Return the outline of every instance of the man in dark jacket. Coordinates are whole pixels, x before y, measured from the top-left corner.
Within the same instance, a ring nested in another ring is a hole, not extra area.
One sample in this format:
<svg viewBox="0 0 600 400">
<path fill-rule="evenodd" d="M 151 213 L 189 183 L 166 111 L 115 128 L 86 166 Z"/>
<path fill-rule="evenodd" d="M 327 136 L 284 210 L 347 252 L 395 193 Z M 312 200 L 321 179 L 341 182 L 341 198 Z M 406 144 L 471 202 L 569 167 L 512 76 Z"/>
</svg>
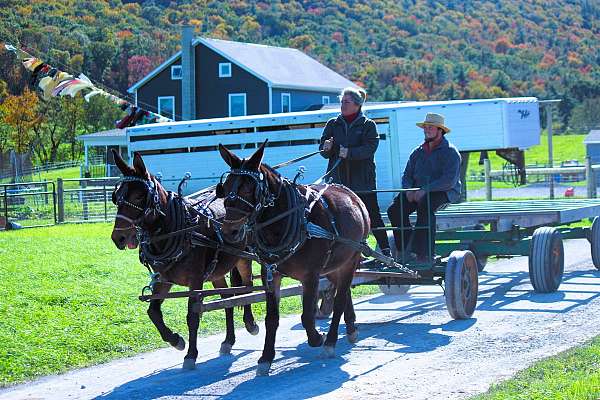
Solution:
<svg viewBox="0 0 600 400">
<path fill-rule="evenodd" d="M 341 100 L 341 115 L 328 121 L 322 135 L 319 148 L 323 151 L 322 156 L 329 159 L 328 171 L 332 170 L 339 159 L 340 161 L 330 175 L 334 183 L 342 184 L 355 191 L 375 190 L 376 186 L 376 177 L 374 157 L 379 141 L 376 124 L 362 113 L 361 109 L 367 94 L 361 90 L 353 88 L 347 88 L 342 91 Z M 369 214 L 372 228 L 384 226 L 377 200 L 376 193 L 357 194 L 365 204 Z M 382 252 L 387 255 L 391 254 L 386 233 L 382 231 L 375 231 L 374 235 Z"/>
<path fill-rule="evenodd" d="M 460 170 L 461 158 L 458 151 L 444 136 L 451 131 L 444 124 L 444 115 L 428 113 L 424 122 L 416 124 L 424 130 L 425 139 L 424 143 L 412 151 L 403 174 L 402 183 L 402 189 L 416 188 L 417 190 L 400 192 L 395 198 L 388 210 L 388 216 L 393 227 L 405 228 L 403 233 L 399 230 L 394 231 L 396 247 L 411 258 L 415 257 L 420 263 L 430 260 L 434 250 L 436 228 L 435 211 L 446 203 L 460 201 Z M 413 233 L 410 229 L 409 215 L 416 210 L 417 214 L 417 219 L 414 232 L 413 247 L 416 254 L 407 253 L 409 243 Z"/>
</svg>

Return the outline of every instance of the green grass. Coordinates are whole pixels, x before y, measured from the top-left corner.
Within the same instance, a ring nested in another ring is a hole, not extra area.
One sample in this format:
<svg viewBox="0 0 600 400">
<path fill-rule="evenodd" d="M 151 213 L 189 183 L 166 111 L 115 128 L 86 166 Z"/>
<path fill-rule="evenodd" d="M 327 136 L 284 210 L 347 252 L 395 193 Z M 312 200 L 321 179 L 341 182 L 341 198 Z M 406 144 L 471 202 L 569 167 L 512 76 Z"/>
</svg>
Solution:
<svg viewBox="0 0 600 400">
<path fill-rule="evenodd" d="M 68 168 L 58 169 L 34 174 L 30 176 L 23 178 L 27 181 L 39 182 L 42 181 L 51 181 L 56 182 L 57 178 L 69 179 L 76 178 L 80 178 L 80 167 L 70 167 Z M 10 179 L 2 179 L 0 183 L 9 183 Z"/>
<path fill-rule="evenodd" d="M 587 344 L 565 352 L 557 356 L 543 360 L 520 372 L 513 378 L 497 385 L 493 385 L 487 393 L 472 398 L 471 400 L 537 400 L 560 399 L 595 400 L 600 399 L 600 335 Z"/>
<path fill-rule="evenodd" d="M 96 224 L 64 225 L 0 233 L 0 338 L 0 386 L 6 386 L 45 375 L 59 373 L 75 368 L 87 366 L 165 346 L 146 314 L 147 305 L 137 299 L 142 287 L 148 283 L 147 270 L 138 261 L 137 251 L 118 251 L 110 239 L 111 223 Z M 166 323 L 187 338 L 187 329 L 185 321 L 186 299 L 166 300 L 163 308 Z M 224 330 L 224 312 L 216 311 L 204 314 L 201 324 L 201 336 Z M 301 313 L 300 297 L 282 298 L 280 310 L 282 314 Z M 353 290 L 356 296 L 378 292 L 376 287 L 362 286 Z M 264 303 L 252 305 L 257 320 L 264 319 Z M 236 325 L 241 328 L 241 312 L 236 310 Z M 284 279 L 284 285 L 297 283 L 289 279 Z"/>
</svg>

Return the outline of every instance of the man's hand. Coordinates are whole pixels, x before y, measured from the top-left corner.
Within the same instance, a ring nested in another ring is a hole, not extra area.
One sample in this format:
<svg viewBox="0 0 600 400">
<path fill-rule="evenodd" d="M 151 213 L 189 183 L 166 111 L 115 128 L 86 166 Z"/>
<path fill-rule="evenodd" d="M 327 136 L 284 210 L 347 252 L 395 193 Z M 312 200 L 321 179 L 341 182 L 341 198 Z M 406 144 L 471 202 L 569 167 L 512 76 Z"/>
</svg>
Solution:
<svg viewBox="0 0 600 400">
<path fill-rule="evenodd" d="M 342 146 L 340 146 L 339 157 L 343 159 L 347 158 L 348 154 L 348 148 L 346 148 Z"/>
<path fill-rule="evenodd" d="M 329 152 L 333 147 L 333 143 L 334 139 L 332 138 L 328 139 L 323 143 L 323 151 Z"/>
</svg>

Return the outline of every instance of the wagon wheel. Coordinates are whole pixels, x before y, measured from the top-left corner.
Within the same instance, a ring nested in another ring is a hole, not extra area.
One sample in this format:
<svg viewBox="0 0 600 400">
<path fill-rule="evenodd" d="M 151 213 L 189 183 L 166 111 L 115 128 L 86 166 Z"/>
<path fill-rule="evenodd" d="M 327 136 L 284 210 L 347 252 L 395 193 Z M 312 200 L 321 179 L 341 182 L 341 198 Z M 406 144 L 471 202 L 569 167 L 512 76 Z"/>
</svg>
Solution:
<svg viewBox="0 0 600 400">
<path fill-rule="evenodd" d="M 319 298 L 321 302 L 319 307 L 317 303 L 317 308 L 315 314 L 315 319 L 325 319 L 329 318 L 333 311 L 334 303 L 335 291 L 336 293 L 335 287 L 330 283 L 328 288 L 327 288 L 319 294 Z"/>
<path fill-rule="evenodd" d="M 382 293 L 388 295 L 399 295 L 406 294 L 412 285 L 396 285 L 380 284 L 379 288 Z M 392 252 L 392 256 L 398 261 L 398 253 L 394 237 L 392 231 L 386 231 L 390 248 Z"/>
<path fill-rule="evenodd" d="M 564 253 L 562 240 L 560 232 L 554 228 L 550 227 L 540 227 L 534 231 L 530 244 L 529 269 L 530 281 L 535 291 L 541 293 L 547 293 L 556 291 L 560 285 L 564 269 Z"/>
<path fill-rule="evenodd" d="M 475 257 L 471 251 L 453 251 L 449 256 L 445 271 L 445 291 L 446 303 L 450 316 L 455 319 L 466 319 L 471 317 L 476 307 L 478 295 L 478 277 L 477 262 Z"/>
<path fill-rule="evenodd" d="M 478 272 L 482 272 L 487 264 L 488 258 L 488 257 L 489 256 L 480 254 L 478 250 L 473 246 L 469 246 L 469 250 L 473 253 L 476 259 Z"/>
<path fill-rule="evenodd" d="M 591 248 L 591 252 L 593 264 L 597 269 L 600 269 L 600 217 L 595 217 L 592 224 L 591 231 L 591 236 L 590 240 Z"/>
</svg>

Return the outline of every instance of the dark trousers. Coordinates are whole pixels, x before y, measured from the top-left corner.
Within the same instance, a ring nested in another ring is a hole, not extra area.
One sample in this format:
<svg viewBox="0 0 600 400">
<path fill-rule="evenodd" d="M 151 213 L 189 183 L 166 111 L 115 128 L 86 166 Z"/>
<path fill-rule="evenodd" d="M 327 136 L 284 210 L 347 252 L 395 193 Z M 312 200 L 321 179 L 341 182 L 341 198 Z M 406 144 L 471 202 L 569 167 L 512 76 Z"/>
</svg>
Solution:
<svg viewBox="0 0 600 400">
<path fill-rule="evenodd" d="M 403 232 L 399 230 L 394 230 L 394 237 L 396 246 L 398 250 L 408 250 L 409 242 L 414 233 L 413 246 L 413 250 L 418 256 L 425 257 L 434 252 L 436 227 L 435 211 L 440 207 L 449 202 L 448 198 L 445 192 L 433 192 L 429 193 L 429 208 L 427 194 L 423 196 L 419 202 L 409 202 L 404 191 L 394 198 L 393 204 L 388 208 L 388 216 L 393 227 L 397 227 L 404 228 Z M 417 214 L 417 220 L 414 228 L 410 223 L 409 215 L 416 210 Z"/>
<path fill-rule="evenodd" d="M 358 194 L 359 198 L 363 201 L 368 211 L 371 222 L 371 228 L 377 228 L 385 226 L 383 221 L 381 215 L 380 209 L 377 201 L 377 197 L 376 193 L 366 193 L 364 194 Z M 380 249 L 386 249 L 390 247 L 388 242 L 387 235 L 385 231 L 374 231 L 373 234 L 378 244 Z"/>
</svg>

